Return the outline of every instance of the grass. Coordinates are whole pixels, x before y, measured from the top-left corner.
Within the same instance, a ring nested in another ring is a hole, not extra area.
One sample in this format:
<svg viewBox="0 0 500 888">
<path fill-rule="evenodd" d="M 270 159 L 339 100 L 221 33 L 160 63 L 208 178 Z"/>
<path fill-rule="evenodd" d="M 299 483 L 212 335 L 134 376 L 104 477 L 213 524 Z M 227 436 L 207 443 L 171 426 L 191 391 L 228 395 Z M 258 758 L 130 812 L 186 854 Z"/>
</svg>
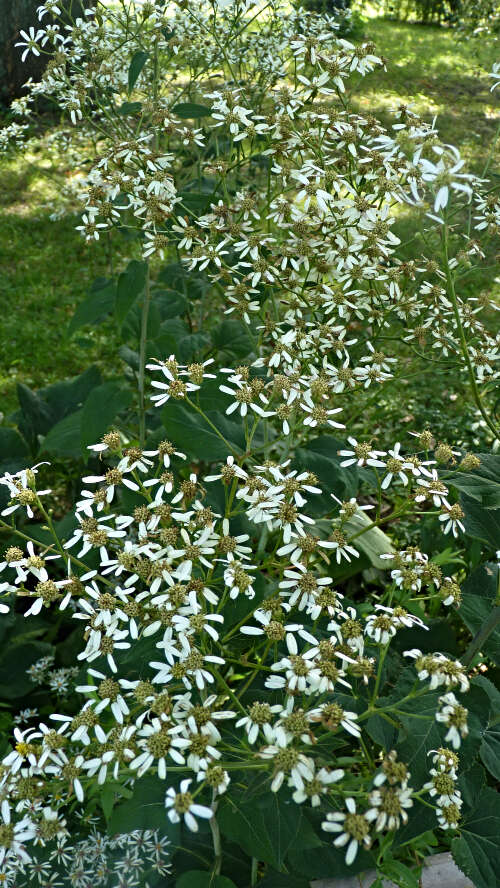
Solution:
<svg viewBox="0 0 500 888">
<path fill-rule="evenodd" d="M 56 380 L 79 373 L 93 361 L 106 368 L 112 365 L 115 345 L 109 327 L 84 331 L 69 340 L 66 327 L 76 305 L 86 294 L 93 279 L 108 272 L 108 259 L 105 241 L 88 248 L 76 230 L 77 216 L 51 222 L 49 206 L 65 182 L 66 171 L 63 163 L 53 163 L 45 139 L 40 137 L 38 153 L 0 165 L 0 286 L 2 310 L 0 318 L 0 409 L 5 416 L 16 407 L 16 382 L 21 381 L 35 389 Z M 378 116 L 390 126 L 389 109 L 403 103 L 410 104 L 429 121 L 436 115 L 440 133 L 445 140 L 459 146 L 470 167 L 479 174 L 483 171 L 498 123 L 498 98 L 491 94 L 486 74 L 491 68 L 494 53 L 486 47 L 458 41 L 454 33 L 442 28 L 369 19 L 364 36 L 371 38 L 387 58 L 388 74 L 377 72 L 362 80 L 356 94 L 356 102 L 360 110 Z M 410 240 L 415 232 L 415 220 L 410 214 L 401 219 L 403 241 Z M 483 272 L 479 286 L 492 288 L 495 269 Z"/>
<path fill-rule="evenodd" d="M 430 122 L 436 116 L 440 134 L 444 141 L 458 146 L 473 172 L 481 175 L 499 122 L 499 98 L 490 92 L 491 83 L 487 76 L 496 58 L 495 46 L 483 42 L 459 40 L 455 31 L 440 27 L 387 21 L 383 19 L 371 19 L 366 23 L 365 37 L 373 40 L 379 50 L 387 59 L 387 73 L 378 71 L 364 79 L 358 99 L 359 107 L 380 117 L 384 123 L 390 123 L 388 110 L 402 104 L 411 104 L 414 110 Z"/>
<path fill-rule="evenodd" d="M 20 381 L 35 389 L 62 378 L 78 374 L 93 361 L 102 366 L 110 361 L 113 343 L 99 331 L 91 331 L 71 339 L 67 335 L 68 324 L 77 303 L 86 296 L 89 285 L 94 278 L 107 273 L 108 262 L 105 242 L 89 248 L 74 228 L 78 223 L 77 216 L 51 221 L 48 206 L 64 183 L 65 171 L 63 166 L 54 166 L 45 147 L 44 140 L 40 138 L 39 153 L 2 164 L 0 168 L 0 285 L 2 311 L 0 319 L 0 410 L 6 416 L 17 406 L 16 385 Z"/>
</svg>

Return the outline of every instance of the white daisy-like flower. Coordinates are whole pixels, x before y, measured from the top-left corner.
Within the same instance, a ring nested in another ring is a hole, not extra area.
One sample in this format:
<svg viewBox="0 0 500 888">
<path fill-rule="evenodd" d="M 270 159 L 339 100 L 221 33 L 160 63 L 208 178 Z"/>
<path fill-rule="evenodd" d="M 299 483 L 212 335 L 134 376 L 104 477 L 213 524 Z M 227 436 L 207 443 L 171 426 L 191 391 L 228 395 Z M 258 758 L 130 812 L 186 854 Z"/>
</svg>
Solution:
<svg viewBox="0 0 500 888">
<path fill-rule="evenodd" d="M 25 816 L 15 823 L 12 823 L 9 802 L 5 799 L 1 802 L 0 811 L 2 822 L 1 827 L 4 834 L 9 838 L 8 842 L 0 844 L 0 866 L 14 859 L 21 864 L 29 863 L 31 859 L 25 848 L 25 843 L 33 839 L 36 834 L 36 827 L 29 817 Z"/>
<path fill-rule="evenodd" d="M 192 795 L 188 790 L 193 780 L 189 779 L 184 779 L 180 784 L 180 791 L 176 792 L 174 788 L 170 787 L 167 791 L 165 799 L 165 806 L 167 810 L 168 819 L 173 823 L 179 823 L 182 819 L 190 831 L 198 832 L 198 824 L 195 818 L 211 819 L 213 815 L 212 809 L 206 806 L 196 803 Z"/>
<path fill-rule="evenodd" d="M 36 56 L 40 55 L 39 41 L 44 37 L 45 31 L 42 29 L 36 29 L 32 26 L 28 28 L 28 32 L 24 30 L 20 30 L 19 34 L 23 39 L 15 44 L 16 47 L 24 47 L 21 58 L 23 63 L 26 59 L 30 51 Z"/>
<path fill-rule="evenodd" d="M 435 715 L 436 721 L 443 723 L 448 729 L 447 733 L 445 737 L 445 742 L 450 743 L 454 749 L 459 749 L 462 741 L 468 734 L 467 718 L 468 714 L 468 710 L 459 703 L 452 691 L 439 698 L 439 704 L 440 708 Z"/>
<path fill-rule="evenodd" d="M 352 450 L 343 449 L 338 451 L 338 455 L 348 458 L 342 460 L 340 464 L 343 468 L 355 465 L 362 467 L 366 465 L 374 467 L 385 467 L 385 463 L 379 458 L 386 455 L 384 451 L 374 450 L 369 443 L 360 443 L 353 437 L 348 437 L 347 441 L 351 444 Z"/>
<path fill-rule="evenodd" d="M 384 830 L 397 830 L 402 824 L 406 824 L 408 820 L 407 809 L 413 807 L 412 789 L 405 786 L 397 786 L 384 784 L 370 793 L 370 803 L 372 807 L 364 815 L 369 822 L 375 821 L 375 828 L 377 832 Z"/>
<path fill-rule="evenodd" d="M 368 849 L 371 845 L 372 841 L 370 833 L 371 825 L 365 814 L 357 813 L 355 799 L 346 797 L 345 802 L 347 812 L 328 812 L 325 821 L 321 824 L 323 831 L 335 833 L 340 833 L 333 843 L 335 847 L 343 847 L 347 846 L 345 859 L 346 865 L 351 865 L 354 861 L 360 846 Z"/>
</svg>

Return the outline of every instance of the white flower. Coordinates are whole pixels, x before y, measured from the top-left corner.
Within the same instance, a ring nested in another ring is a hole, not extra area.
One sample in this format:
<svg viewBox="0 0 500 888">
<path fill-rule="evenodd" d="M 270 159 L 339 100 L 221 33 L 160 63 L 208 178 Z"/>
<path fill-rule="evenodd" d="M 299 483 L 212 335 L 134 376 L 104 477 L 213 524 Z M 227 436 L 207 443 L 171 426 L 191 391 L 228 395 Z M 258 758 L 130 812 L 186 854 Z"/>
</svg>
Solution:
<svg viewBox="0 0 500 888">
<path fill-rule="evenodd" d="M 36 834 L 36 827 L 27 815 L 12 825 L 10 807 L 8 801 L 4 799 L 1 804 L 0 809 L 2 820 L 2 829 L 9 834 L 9 842 L 0 844 L 0 866 L 14 858 L 22 864 L 28 863 L 31 859 L 24 846 L 26 841 L 32 840 Z"/>
<path fill-rule="evenodd" d="M 324 767 L 315 772 L 314 766 L 308 779 L 304 779 L 303 788 L 296 788 L 292 796 L 294 801 L 298 804 L 309 801 L 312 807 L 316 807 L 320 805 L 322 800 L 322 796 L 328 792 L 330 786 L 344 777 L 344 772 L 341 768 L 330 771 Z M 294 786 L 291 780 L 290 785 Z"/>
<path fill-rule="evenodd" d="M 454 749 L 459 749 L 461 744 L 462 739 L 466 738 L 468 734 L 467 718 L 468 714 L 468 710 L 464 707 L 460 705 L 452 691 L 439 698 L 440 709 L 435 714 L 436 721 L 443 723 L 448 729 L 447 733 L 445 737 L 445 742 L 451 743 Z"/>
<path fill-rule="evenodd" d="M 282 708 L 280 704 L 276 704 L 270 705 L 269 703 L 256 701 L 249 706 L 248 715 L 241 718 L 235 723 L 235 728 L 244 727 L 247 734 L 248 741 L 252 746 L 256 741 L 262 731 L 267 742 L 271 744 L 274 740 L 274 730 L 271 725 L 273 714 L 280 712 Z"/>
<path fill-rule="evenodd" d="M 7 486 L 10 494 L 11 504 L 4 508 L 0 514 L 4 516 L 10 515 L 19 508 L 25 506 L 28 518 L 33 518 L 34 514 L 32 506 L 36 505 L 37 498 L 51 493 L 50 489 L 43 490 L 39 491 L 35 489 L 35 476 L 40 465 L 48 465 L 48 462 L 41 462 L 30 468 L 21 470 L 14 474 L 6 473 L 0 478 L 0 483 Z"/>
<path fill-rule="evenodd" d="M 457 686 L 461 692 L 466 692 L 469 688 L 469 680 L 460 661 L 456 660 L 451 660 L 441 653 L 423 654 L 419 649 L 414 649 L 409 651 L 405 651 L 403 655 L 415 659 L 415 667 L 417 671 L 419 679 L 423 681 L 430 677 L 430 690 L 434 690 L 444 684 L 446 687 Z"/>
<path fill-rule="evenodd" d="M 385 463 L 378 457 L 385 456 L 385 452 L 372 449 L 370 443 L 358 443 L 356 439 L 352 437 L 348 437 L 348 442 L 352 445 L 353 450 L 338 450 L 339 456 L 348 457 L 339 464 L 343 467 L 347 467 L 355 464 L 361 468 L 366 465 L 376 467 L 385 467 Z"/>
<path fill-rule="evenodd" d="M 325 820 L 321 825 L 326 832 L 341 833 L 333 842 L 335 847 L 343 847 L 347 845 L 345 859 L 346 865 L 351 865 L 357 854 L 360 845 L 369 848 L 371 844 L 370 829 L 370 823 L 365 815 L 357 813 L 356 804 L 353 798 L 345 798 L 347 813 L 328 812 Z"/>
<path fill-rule="evenodd" d="M 24 39 L 21 41 L 16 43 L 14 46 L 25 47 L 21 57 L 22 62 L 24 62 L 30 51 L 36 56 L 40 56 L 40 50 L 38 43 L 45 34 L 44 30 L 40 29 L 35 30 L 35 28 L 31 26 L 28 32 L 24 30 L 20 30 L 20 36 Z"/>
<path fill-rule="evenodd" d="M 370 793 L 370 803 L 372 807 L 366 812 L 365 816 L 368 821 L 375 821 L 375 831 L 390 830 L 397 830 L 401 824 L 407 824 L 408 818 L 407 809 L 413 806 L 412 796 L 412 789 L 404 786 L 399 787 L 388 785 L 383 785 Z"/>
<path fill-rule="evenodd" d="M 167 790 L 165 801 L 168 819 L 173 823 L 178 823 L 183 819 L 187 827 L 193 832 L 198 832 L 198 825 L 195 818 L 211 819 L 213 815 L 211 808 L 198 804 L 194 801 L 193 797 L 189 790 L 192 780 L 190 779 L 184 779 L 180 784 L 180 792 L 176 793 L 175 789 L 171 787 Z"/>
<path fill-rule="evenodd" d="M 183 736 L 179 736 L 183 731 L 182 725 L 177 725 L 173 727 L 158 718 L 153 718 L 150 724 L 146 725 L 139 730 L 136 742 L 141 751 L 136 756 L 132 753 L 131 769 L 137 770 L 137 776 L 140 777 L 149 770 L 156 759 L 158 776 L 161 780 L 166 778 L 168 767 L 167 760 L 169 756 L 176 764 L 181 766 L 185 764 L 185 758 L 181 751 L 189 747 L 189 740 Z"/>
<path fill-rule="evenodd" d="M 439 516 L 439 520 L 442 524 L 443 533 L 446 534 L 451 531 L 454 538 L 458 537 L 460 531 L 465 533 L 465 527 L 462 519 L 466 516 L 459 504 L 454 504 L 450 506 L 444 505 L 442 512 Z"/>
</svg>

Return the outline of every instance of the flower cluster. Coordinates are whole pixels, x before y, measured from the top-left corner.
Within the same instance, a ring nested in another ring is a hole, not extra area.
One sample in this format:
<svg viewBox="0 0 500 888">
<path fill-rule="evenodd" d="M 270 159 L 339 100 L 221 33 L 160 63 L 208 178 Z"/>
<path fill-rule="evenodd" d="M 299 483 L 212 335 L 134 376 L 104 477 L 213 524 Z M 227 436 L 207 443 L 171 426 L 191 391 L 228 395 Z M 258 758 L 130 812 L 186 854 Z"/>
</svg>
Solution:
<svg viewBox="0 0 500 888">
<path fill-rule="evenodd" d="M 200 324 L 190 316 L 189 343 L 203 341 L 203 315 L 224 313 L 249 342 L 246 360 L 220 359 L 218 345 L 185 359 L 177 342 L 160 354 L 147 352 L 149 282 L 144 294 L 139 359 L 140 431 L 135 437 L 127 420 L 92 446 L 68 535 L 59 540 L 47 504 L 52 493 L 36 484 L 39 465 L 0 477 L 9 494 L 1 525 L 13 534 L 2 560 L 1 609 L 52 617 L 78 630 L 76 665 L 56 669 L 50 656 L 34 662 L 28 675 L 63 696 L 74 681 L 71 704 L 56 712 L 20 712 L 1 771 L 0 867 L 7 884 L 38 875 L 39 885 L 57 885 L 61 862 L 72 885 L 139 883 L 146 869 L 167 873 L 164 839 L 148 830 L 111 838 L 99 834 L 119 798 L 131 798 L 148 776 L 159 790 L 166 830 L 211 833 L 220 871 L 219 808 L 227 810 L 249 772 L 288 812 L 320 809 L 322 830 L 353 864 L 359 851 L 391 848 L 391 838 L 427 794 L 443 829 L 456 828 L 460 813 L 457 753 L 439 748 L 423 781 L 373 723 L 409 734 L 412 718 L 427 719 L 456 750 L 468 738 L 467 710 L 454 695 L 468 692 L 470 679 L 464 663 L 424 647 L 428 617 L 460 602 L 459 559 L 433 561 L 425 551 L 417 521 L 426 518 L 436 536 L 460 545 L 466 525 L 455 476 L 479 469 L 482 459 L 437 439 L 426 427 L 407 442 L 361 426 L 358 415 L 393 389 L 417 359 L 452 364 L 461 355 L 458 375 L 484 421 L 484 438 L 498 431 L 487 407 L 497 375 L 498 337 L 487 328 L 492 299 L 461 296 L 461 274 L 485 255 L 478 241 L 458 238 L 451 224 L 456 211 L 468 213 L 478 236 L 498 234 L 498 201 L 484 184 L 466 172 L 458 151 L 408 108 L 397 108 L 389 131 L 370 115 L 352 110 L 349 81 L 385 64 L 373 45 L 340 39 L 331 19 L 272 3 L 181 3 L 168 15 L 163 2 L 139 2 L 89 10 L 71 26 L 62 27 L 59 5 L 48 0 L 39 9 L 40 27 L 21 34 L 23 53 L 51 52 L 42 81 L 30 85 L 25 110 L 38 95 L 53 96 L 79 134 L 94 134 L 95 155 L 81 184 L 86 199 L 80 230 L 90 243 L 118 229 L 137 239 L 149 275 L 165 258 L 176 281 L 200 295 Z M 396 224 L 401 205 L 433 219 L 442 253 L 404 261 Z M 25 532 L 31 519 L 41 519 L 52 541 L 41 543 Z M 144 366 L 152 375 L 149 410 L 144 405 Z M 95 873 L 81 872 L 91 842 Z M 90 825 L 77 813 L 82 805 L 97 814 Z M 124 851 L 122 863 L 107 863 L 107 852 Z M 200 434 L 217 447 L 205 459 Z M 72 845 L 69 836 L 77 829 L 88 834 Z M 180 72 L 189 72 L 188 103 Z"/>
</svg>

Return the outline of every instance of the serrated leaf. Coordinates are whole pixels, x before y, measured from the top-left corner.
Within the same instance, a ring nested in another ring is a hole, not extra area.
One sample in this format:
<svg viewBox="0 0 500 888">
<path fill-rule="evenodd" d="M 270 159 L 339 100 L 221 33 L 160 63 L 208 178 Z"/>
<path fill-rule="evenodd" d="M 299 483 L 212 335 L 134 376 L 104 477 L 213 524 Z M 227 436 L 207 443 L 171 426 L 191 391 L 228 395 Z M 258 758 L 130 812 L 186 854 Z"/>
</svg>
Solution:
<svg viewBox="0 0 500 888">
<path fill-rule="evenodd" d="M 292 847 L 288 858 L 292 871 L 296 874 L 303 874 L 310 879 L 330 879 L 333 875 L 337 878 L 355 876 L 359 873 L 373 868 L 374 860 L 363 850 L 359 850 L 353 863 L 348 866 L 345 862 L 345 849 L 337 849 L 331 843 L 325 844 L 318 848 L 298 850 Z"/>
<path fill-rule="evenodd" d="M 106 432 L 117 415 L 129 406 L 132 400 L 132 395 L 129 389 L 124 389 L 120 383 L 113 381 L 109 381 L 92 390 L 83 407 L 81 422 L 81 446 L 84 454 L 86 454 L 87 445 L 98 442 L 102 436 Z"/>
<path fill-rule="evenodd" d="M 300 807 L 289 801 L 282 800 L 278 794 L 270 794 L 255 800 L 246 800 L 244 796 L 231 797 L 224 800 L 224 805 L 219 808 L 217 818 L 222 834 L 227 838 L 237 843 L 247 854 L 270 864 L 277 869 L 281 868 L 287 854 L 300 830 L 302 815 Z"/>
<path fill-rule="evenodd" d="M 219 352 L 223 350 L 230 352 L 240 359 L 247 356 L 251 353 L 253 346 L 251 338 L 245 325 L 235 320 L 225 319 L 216 327 L 212 334 L 212 340 L 213 344 Z"/>
<path fill-rule="evenodd" d="M 500 508 L 500 454 L 481 453 L 476 455 L 481 459 L 481 465 L 473 472 L 456 472 L 450 480 L 451 484 L 469 497 L 478 501 L 487 509 L 495 509 Z"/>
<path fill-rule="evenodd" d="M 461 836 L 452 840 L 451 847 L 452 855 L 457 865 L 467 877 L 471 879 L 476 888 L 490 888 L 498 884 L 498 874 L 500 870 L 500 810 L 498 793 L 492 789 L 486 787 L 481 794 L 476 808 L 465 818 L 461 828 Z"/>
<path fill-rule="evenodd" d="M 133 54 L 130 64 L 128 74 L 128 92 L 131 93 L 140 74 L 146 62 L 149 57 L 149 53 L 139 50 Z"/>
<path fill-rule="evenodd" d="M 118 321 L 121 325 L 131 308 L 144 290 L 146 282 L 148 266 L 146 262 L 137 260 L 132 260 L 124 271 L 119 275 L 116 293 L 115 312 Z"/>
<path fill-rule="evenodd" d="M 192 103 L 179 103 L 172 107 L 172 110 L 175 114 L 182 119 L 197 119 L 206 116 L 210 116 L 212 112 L 211 108 L 202 104 Z"/>
<path fill-rule="evenodd" d="M 153 293 L 154 302 L 159 306 L 162 322 L 179 316 L 185 313 L 188 307 L 188 302 L 185 296 L 181 293 L 171 290 L 160 290 Z"/>
<path fill-rule="evenodd" d="M 313 472 L 318 477 L 323 493 L 319 495 L 311 496 L 307 505 L 313 515 L 322 516 L 336 508 L 335 502 L 329 494 L 333 493 L 340 499 L 347 499 L 356 494 L 358 487 L 358 473 L 355 467 L 348 470 L 340 466 L 341 459 L 338 455 L 338 451 L 342 446 L 343 442 L 331 435 L 323 435 L 311 441 L 305 446 L 297 449 L 296 455 L 297 463 L 305 469 Z"/>
<path fill-rule="evenodd" d="M 397 749 L 399 757 L 407 764 L 415 784 L 421 785 L 428 780 L 429 762 L 429 752 L 444 745 L 445 728 L 435 720 L 435 714 L 439 707 L 438 702 L 441 692 L 436 690 L 402 704 L 401 709 L 407 712 L 407 716 L 399 715 L 402 728 Z M 468 737 L 463 740 L 460 753 L 463 768 L 471 767 L 478 753 L 483 732 L 486 726 L 489 715 L 488 697 L 480 687 L 470 688 L 468 693 L 463 695 L 460 702 L 468 709 Z"/>
<path fill-rule="evenodd" d="M 462 494 L 460 498 L 460 503 L 465 515 L 464 522 L 465 532 L 470 536 L 484 541 L 492 549 L 497 549 L 499 544 L 500 536 L 500 510 L 496 509 L 486 509 L 483 504 L 478 502 L 469 496 Z"/>
<path fill-rule="evenodd" d="M 209 462 L 216 460 L 225 460 L 230 453 L 239 454 L 244 451 L 244 436 L 241 425 L 226 418 L 224 414 L 216 412 L 206 414 L 219 433 L 223 435 L 228 444 L 217 433 L 203 418 L 192 409 L 185 407 L 177 402 L 169 402 L 162 411 L 162 420 L 168 437 L 181 451 L 188 452 L 196 458 Z"/>
<path fill-rule="evenodd" d="M 480 749 L 480 757 L 484 765 L 492 776 L 500 781 L 500 724 L 489 727 L 484 733 Z"/>
<path fill-rule="evenodd" d="M 112 812 L 108 828 L 110 834 L 127 833 L 137 829 L 158 829 L 165 834 L 178 838 L 180 831 L 179 824 L 173 825 L 168 820 L 165 810 L 165 785 L 154 776 L 147 776 L 136 781 L 131 797 L 126 801 L 115 806 Z"/>
<path fill-rule="evenodd" d="M 60 381 L 39 390 L 38 394 L 52 410 L 55 421 L 59 421 L 66 416 L 82 407 L 91 390 L 101 384 L 101 375 L 99 369 L 93 364 L 80 375 L 74 378 Z"/>
<path fill-rule="evenodd" d="M 462 601 L 458 613 L 472 634 L 475 635 L 489 617 L 496 602 L 498 585 L 498 565 L 491 563 L 486 563 L 477 568 L 467 579 L 461 587 L 462 595 Z M 482 645 L 482 651 L 496 662 L 500 664 L 500 630 L 498 626 Z"/>
</svg>

